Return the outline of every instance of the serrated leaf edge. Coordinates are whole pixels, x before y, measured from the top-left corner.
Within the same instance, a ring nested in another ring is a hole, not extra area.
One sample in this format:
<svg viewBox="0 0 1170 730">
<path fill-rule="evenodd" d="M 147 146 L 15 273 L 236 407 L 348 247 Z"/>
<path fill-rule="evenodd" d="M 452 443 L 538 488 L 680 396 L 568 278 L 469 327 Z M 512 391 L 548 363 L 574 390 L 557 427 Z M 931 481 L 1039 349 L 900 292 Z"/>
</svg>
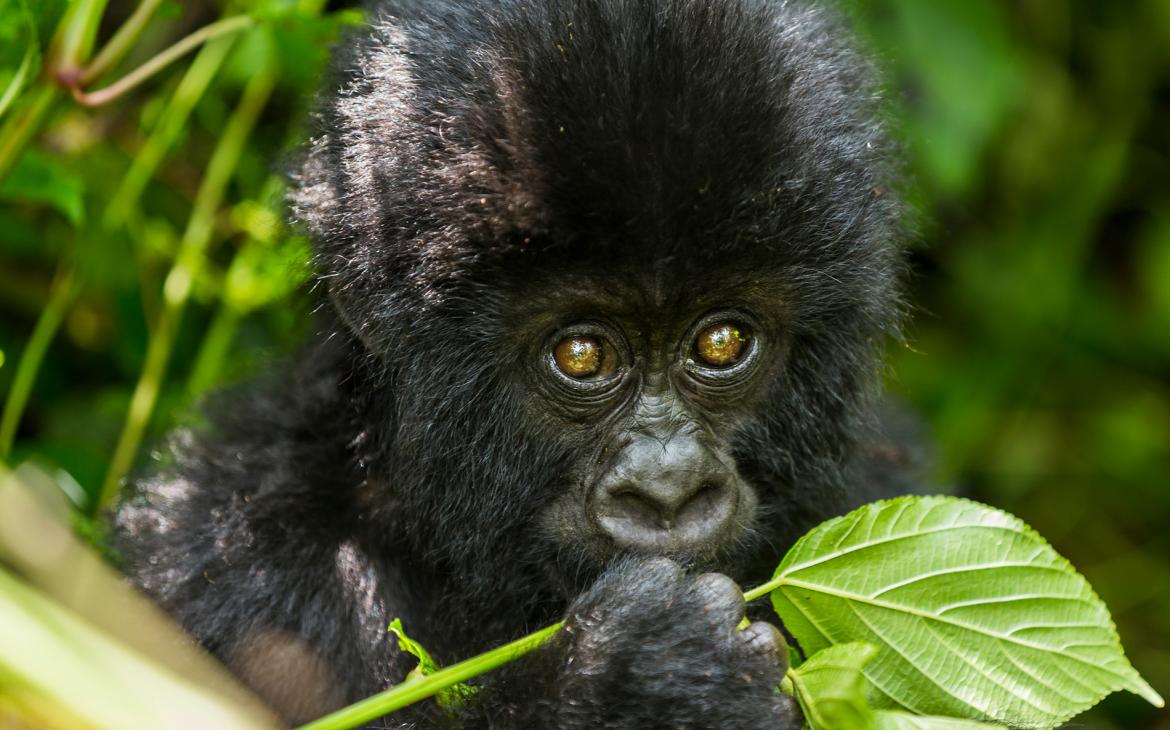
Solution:
<svg viewBox="0 0 1170 730">
<path fill-rule="evenodd" d="M 1033 567 L 1063 567 L 1082 580 L 1088 591 L 1088 597 L 1106 607 L 1103 628 L 1117 645 L 1122 648 L 1121 659 L 1124 663 L 1123 671 L 1119 672 L 1113 668 L 1100 667 L 1125 682 L 1120 688 L 1138 695 L 1156 707 L 1165 707 L 1165 701 L 1157 691 L 1145 681 L 1129 661 L 1115 624 L 1105 602 L 1100 598 L 1087 579 L 1036 530 L 1019 518 L 1005 511 L 967 498 L 936 495 L 931 496 L 907 495 L 873 502 L 822 523 L 797 541 L 784 557 L 774 573 L 774 579 L 782 582 L 775 592 L 783 595 L 786 601 L 803 615 L 806 622 L 816 630 L 830 646 L 838 645 L 784 590 L 785 585 L 801 587 L 785 579 L 789 573 L 824 563 L 857 550 L 848 550 L 829 556 L 825 559 L 795 564 L 790 563 L 808 542 L 846 520 L 855 521 L 849 531 L 838 540 L 838 546 L 868 514 L 881 512 L 896 506 L 903 512 L 913 506 L 925 506 L 924 516 L 939 507 L 957 505 L 992 514 L 1005 522 L 1000 525 L 969 525 L 964 527 L 1004 529 L 1024 535 L 1035 541 L 1040 548 L 1047 548 L 1054 561 L 1050 565 Z M 963 527 L 951 525 L 908 534 L 902 537 L 910 537 Z M 858 550 L 890 542 L 898 537 L 892 536 L 889 540 L 870 541 L 857 547 Z M 1016 642 L 1029 648 L 1050 652 L 1048 648 Z M 1070 712 L 1060 720 L 1059 725 L 1082 710 Z M 918 612 L 914 615 L 938 619 L 935 615 Z M 867 675 L 870 682 L 884 694 L 889 695 Z M 898 704 L 913 712 L 918 711 L 897 700 Z M 904 612 L 902 607 L 880 606 Z M 978 710 L 967 701 L 956 697 L 965 704 Z M 951 623 L 971 631 L 972 627 Z M 901 514 L 892 520 L 895 525 Z M 848 601 L 851 596 L 839 595 Z M 892 650 L 896 650 L 892 645 L 886 644 Z"/>
</svg>

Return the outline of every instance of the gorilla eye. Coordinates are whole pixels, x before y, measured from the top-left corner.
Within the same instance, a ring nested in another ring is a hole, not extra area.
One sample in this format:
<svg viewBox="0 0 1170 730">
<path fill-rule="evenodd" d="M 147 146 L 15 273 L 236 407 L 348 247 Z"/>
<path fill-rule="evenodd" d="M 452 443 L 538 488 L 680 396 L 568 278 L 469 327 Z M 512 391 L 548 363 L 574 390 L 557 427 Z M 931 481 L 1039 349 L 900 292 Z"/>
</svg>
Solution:
<svg viewBox="0 0 1170 730">
<path fill-rule="evenodd" d="M 577 380 L 597 380 L 607 376 L 614 371 L 615 359 L 612 349 L 600 338 L 582 335 L 574 335 L 563 339 L 554 347 L 553 358 L 556 366 L 564 374 Z"/>
<path fill-rule="evenodd" d="M 695 353 L 704 364 L 716 368 L 725 368 L 736 364 L 747 351 L 751 334 L 744 326 L 729 322 L 720 322 L 703 329 L 696 338 Z"/>
</svg>

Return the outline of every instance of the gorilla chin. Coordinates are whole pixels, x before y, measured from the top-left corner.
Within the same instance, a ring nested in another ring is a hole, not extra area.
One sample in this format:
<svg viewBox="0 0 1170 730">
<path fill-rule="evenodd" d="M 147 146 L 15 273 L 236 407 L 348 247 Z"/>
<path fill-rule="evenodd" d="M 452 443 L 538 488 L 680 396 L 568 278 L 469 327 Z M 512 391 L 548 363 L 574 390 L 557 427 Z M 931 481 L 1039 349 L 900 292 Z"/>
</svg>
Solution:
<svg viewBox="0 0 1170 730">
<path fill-rule="evenodd" d="M 387 0 L 371 3 L 369 23 L 340 41 L 290 188 L 292 219 L 312 236 L 321 302 L 314 335 L 282 370 L 208 403 L 208 428 L 175 434 L 164 466 L 133 483 L 113 518 L 113 535 L 129 576 L 292 724 L 399 683 L 415 664 L 385 628 L 394 617 L 443 664 L 458 661 L 562 618 L 566 628 L 544 647 L 482 679 L 482 691 L 452 717 L 430 702 L 410 707 L 376 727 L 799 728 L 803 721 L 790 698 L 775 691 L 788 661 L 781 632 L 763 620 L 737 632 L 746 607 L 736 585 L 763 582 L 791 543 L 817 522 L 869 500 L 913 487 L 904 447 L 886 438 L 876 404 L 884 341 L 899 334 L 902 223 L 893 146 L 886 137 L 873 73 L 833 14 L 797 0 Z M 296 693 L 278 680 L 296 676 Z"/>
</svg>

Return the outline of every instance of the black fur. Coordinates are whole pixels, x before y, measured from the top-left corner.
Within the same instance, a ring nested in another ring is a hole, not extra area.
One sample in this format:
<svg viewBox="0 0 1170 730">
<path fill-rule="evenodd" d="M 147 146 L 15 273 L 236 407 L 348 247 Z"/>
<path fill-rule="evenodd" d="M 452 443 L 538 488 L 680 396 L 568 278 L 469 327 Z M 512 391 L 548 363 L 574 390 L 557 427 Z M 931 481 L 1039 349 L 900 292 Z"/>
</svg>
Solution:
<svg viewBox="0 0 1170 730">
<path fill-rule="evenodd" d="M 319 275 L 331 305 L 315 340 L 293 367 L 267 384 L 221 398 L 208 430 L 174 437 L 172 466 L 136 485 L 115 516 L 116 534 L 130 574 L 196 637 L 291 719 L 301 721 L 399 682 L 415 661 L 399 651 L 385 627 L 394 616 L 443 663 L 462 659 L 569 614 L 570 629 L 546 648 L 486 679 L 484 695 L 458 719 L 464 726 L 565 727 L 798 727 L 790 705 L 773 693 L 782 662 L 735 637 L 727 589 L 711 591 L 668 563 L 623 559 L 603 573 L 608 558 L 551 531 L 542 517 L 602 445 L 621 433 L 622 410 L 587 419 L 562 418 L 530 380 L 534 349 L 559 318 L 611 307 L 646 331 L 667 331 L 728 300 L 760 303 L 776 346 L 764 381 L 748 396 L 714 404 L 712 419 L 760 504 L 736 544 L 691 563 L 750 584 L 765 578 L 793 540 L 818 521 L 905 483 L 890 463 L 903 453 L 878 439 L 872 410 L 883 340 L 897 330 L 900 209 L 869 68 L 829 15 L 799 3 L 764 0 L 404 0 L 373 6 L 370 26 L 342 43 L 292 195 L 294 214 L 316 240 Z M 429 707 L 384 722 L 443 722 L 443 715 Z"/>
</svg>

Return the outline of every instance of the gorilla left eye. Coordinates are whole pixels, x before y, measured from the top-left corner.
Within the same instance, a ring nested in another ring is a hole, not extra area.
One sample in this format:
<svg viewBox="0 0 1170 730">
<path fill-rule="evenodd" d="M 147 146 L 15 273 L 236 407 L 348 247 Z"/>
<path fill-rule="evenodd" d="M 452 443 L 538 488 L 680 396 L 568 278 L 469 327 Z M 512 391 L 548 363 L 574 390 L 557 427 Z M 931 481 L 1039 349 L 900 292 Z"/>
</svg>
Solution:
<svg viewBox="0 0 1170 730">
<path fill-rule="evenodd" d="M 704 328 L 698 335 L 694 345 L 695 354 L 705 365 L 715 368 L 728 368 L 738 363 L 747 352 L 751 336 L 750 332 L 745 326 L 731 322 L 720 322 Z"/>
</svg>

